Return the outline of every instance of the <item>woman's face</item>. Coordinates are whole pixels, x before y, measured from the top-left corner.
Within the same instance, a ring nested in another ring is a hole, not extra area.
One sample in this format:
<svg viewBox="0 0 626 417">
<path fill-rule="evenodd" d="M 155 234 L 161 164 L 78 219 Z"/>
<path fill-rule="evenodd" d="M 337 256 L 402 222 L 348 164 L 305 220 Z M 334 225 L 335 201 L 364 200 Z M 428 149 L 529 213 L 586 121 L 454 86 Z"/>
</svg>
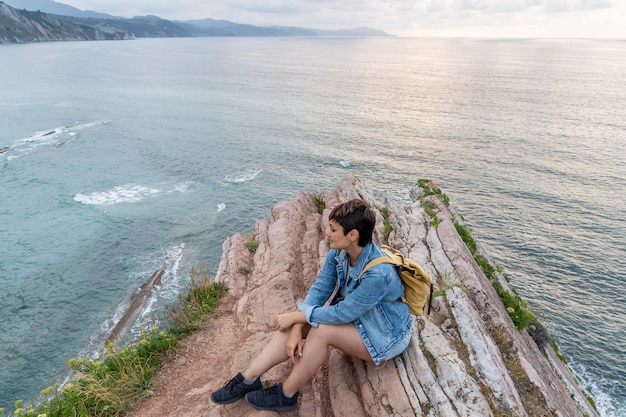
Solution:
<svg viewBox="0 0 626 417">
<path fill-rule="evenodd" d="M 329 227 L 326 233 L 329 241 L 329 245 L 331 249 L 346 249 L 351 243 L 350 234 L 344 234 L 344 230 L 342 226 L 334 220 L 329 221 Z"/>
</svg>

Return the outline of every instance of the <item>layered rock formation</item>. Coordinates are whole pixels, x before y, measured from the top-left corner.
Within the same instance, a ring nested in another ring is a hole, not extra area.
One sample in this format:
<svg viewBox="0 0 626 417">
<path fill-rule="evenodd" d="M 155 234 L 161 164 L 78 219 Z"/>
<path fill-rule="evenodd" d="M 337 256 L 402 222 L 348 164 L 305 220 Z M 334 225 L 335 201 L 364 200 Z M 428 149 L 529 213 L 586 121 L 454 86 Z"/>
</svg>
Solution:
<svg viewBox="0 0 626 417">
<path fill-rule="evenodd" d="M 182 346 L 183 351 L 202 350 L 191 365 L 189 359 L 173 363 L 174 372 L 194 378 L 190 369 L 200 367 L 207 370 L 187 388 L 172 389 L 147 405 L 137 416 L 159 415 L 166 403 L 171 415 L 195 415 L 208 417 L 267 416 L 280 414 L 253 410 L 243 400 L 225 407 L 210 403 L 209 393 L 246 366 L 267 342 L 276 314 L 293 310 L 313 281 L 329 250 L 325 238 L 329 209 L 350 198 L 361 197 L 386 215 L 392 229 L 385 240 L 386 231 L 381 212 L 374 238 L 379 243 L 388 243 L 422 264 L 436 282 L 436 296 L 430 316 L 417 318 L 411 345 L 400 356 L 379 366 L 350 358 L 333 349 L 328 363 L 302 391 L 299 410 L 290 415 L 311 417 L 410 416 L 544 416 L 565 417 L 597 415 L 570 371 L 556 356 L 551 347 L 539 347 L 526 331 L 517 330 L 493 287 L 457 233 L 449 211 L 436 196 L 419 199 L 420 188 L 413 189 L 403 201 L 378 198 L 364 182 L 348 175 L 336 189 L 324 195 L 325 210 L 318 214 L 319 199 L 308 193 L 302 193 L 292 200 L 279 203 L 270 211 L 268 219 L 258 221 L 251 236 L 237 235 L 227 239 L 217 278 L 228 286 L 233 314 L 224 314 L 214 323 L 221 327 L 193 337 Z M 262 377 L 266 385 L 284 380 L 292 365 L 286 363 L 275 368 Z M 423 207 L 424 201 L 437 210 L 438 228 L 433 226 Z M 254 240 L 260 244 L 254 253 L 246 249 L 245 243 Z M 160 389 L 171 387 L 165 375 Z M 183 396 L 185 405 L 175 399 Z"/>
<path fill-rule="evenodd" d="M 106 25 L 94 25 L 80 24 L 67 20 L 62 19 L 40 12 L 32 12 L 24 10 L 18 10 L 0 1 L 0 43 L 13 43 L 59 41 L 98 40 L 121 40 L 134 39 L 134 34 Z"/>
</svg>

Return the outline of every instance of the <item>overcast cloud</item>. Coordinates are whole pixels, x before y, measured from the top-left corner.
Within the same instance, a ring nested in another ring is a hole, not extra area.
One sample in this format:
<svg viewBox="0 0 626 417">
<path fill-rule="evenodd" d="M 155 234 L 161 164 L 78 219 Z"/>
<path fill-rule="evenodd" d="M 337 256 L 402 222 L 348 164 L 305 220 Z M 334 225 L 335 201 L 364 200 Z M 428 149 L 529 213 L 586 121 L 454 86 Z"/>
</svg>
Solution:
<svg viewBox="0 0 626 417">
<path fill-rule="evenodd" d="M 57 0 L 84 10 L 92 10 L 125 17 L 153 14 L 168 19 L 185 20 L 207 18 L 231 20 L 235 22 L 266 26 L 279 25 L 326 29 L 336 29 L 366 26 L 383 30 L 391 34 L 402 36 L 469 36 L 492 37 L 590 37 L 626 39 L 626 0 L 284 0 L 101 0 Z"/>
</svg>

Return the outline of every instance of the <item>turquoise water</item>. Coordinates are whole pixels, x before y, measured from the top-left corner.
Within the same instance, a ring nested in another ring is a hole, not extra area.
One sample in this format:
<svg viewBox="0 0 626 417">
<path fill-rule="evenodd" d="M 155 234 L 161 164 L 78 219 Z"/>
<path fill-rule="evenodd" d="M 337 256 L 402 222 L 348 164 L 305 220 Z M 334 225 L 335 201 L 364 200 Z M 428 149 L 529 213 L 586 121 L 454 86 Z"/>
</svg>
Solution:
<svg viewBox="0 0 626 417">
<path fill-rule="evenodd" d="M 0 316 L 0 407 L 10 408 L 15 399 L 31 400 L 41 389 L 65 377 L 68 358 L 93 353 L 128 303 L 130 294 L 166 262 L 169 269 L 150 308 L 139 320 L 144 323 L 183 287 L 190 265 L 204 263 L 216 272 L 224 239 L 237 232 L 248 233 L 276 202 L 295 196 L 300 191 L 328 191 L 349 171 L 366 180 L 377 191 L 398 197 L 419 178 L 432 178 L 452 199 L 453 208 L 465 217 L 483 248 L 504 268 L 517 289 L 548 326 L 577 375 L 595 397 L 603 416 L 626 416 L 626 356 L 624 274 L 626 243 L 626 43 L 602 41 L 535 41 L 380 39 L 239 39 L 205 38 L 15 45 L 0 45 L 0 191 L 0 285 L 4 294 Z"/>
</svg>

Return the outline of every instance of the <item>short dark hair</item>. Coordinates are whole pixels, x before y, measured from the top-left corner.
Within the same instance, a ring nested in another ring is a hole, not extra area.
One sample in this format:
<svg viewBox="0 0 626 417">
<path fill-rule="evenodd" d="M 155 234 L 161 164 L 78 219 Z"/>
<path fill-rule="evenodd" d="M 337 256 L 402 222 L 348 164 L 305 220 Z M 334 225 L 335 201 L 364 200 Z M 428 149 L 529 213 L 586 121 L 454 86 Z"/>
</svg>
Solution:
<svg viewBox="0 0 626 417">
<path fill-rule="evenodd" d="M 344 230 L 344 235 L 347 235 L 351 230 L 356 229 L 359 233 L 359 238 L 358 245 L 363 247 L 372 241 L 372 235 L 376 221 L 376 215 L 366 202 L 360 199 L 352 199 L 334 207 L 329 216 L 329 220 L 333 220 L 340 224 Z"/>
</svg>

